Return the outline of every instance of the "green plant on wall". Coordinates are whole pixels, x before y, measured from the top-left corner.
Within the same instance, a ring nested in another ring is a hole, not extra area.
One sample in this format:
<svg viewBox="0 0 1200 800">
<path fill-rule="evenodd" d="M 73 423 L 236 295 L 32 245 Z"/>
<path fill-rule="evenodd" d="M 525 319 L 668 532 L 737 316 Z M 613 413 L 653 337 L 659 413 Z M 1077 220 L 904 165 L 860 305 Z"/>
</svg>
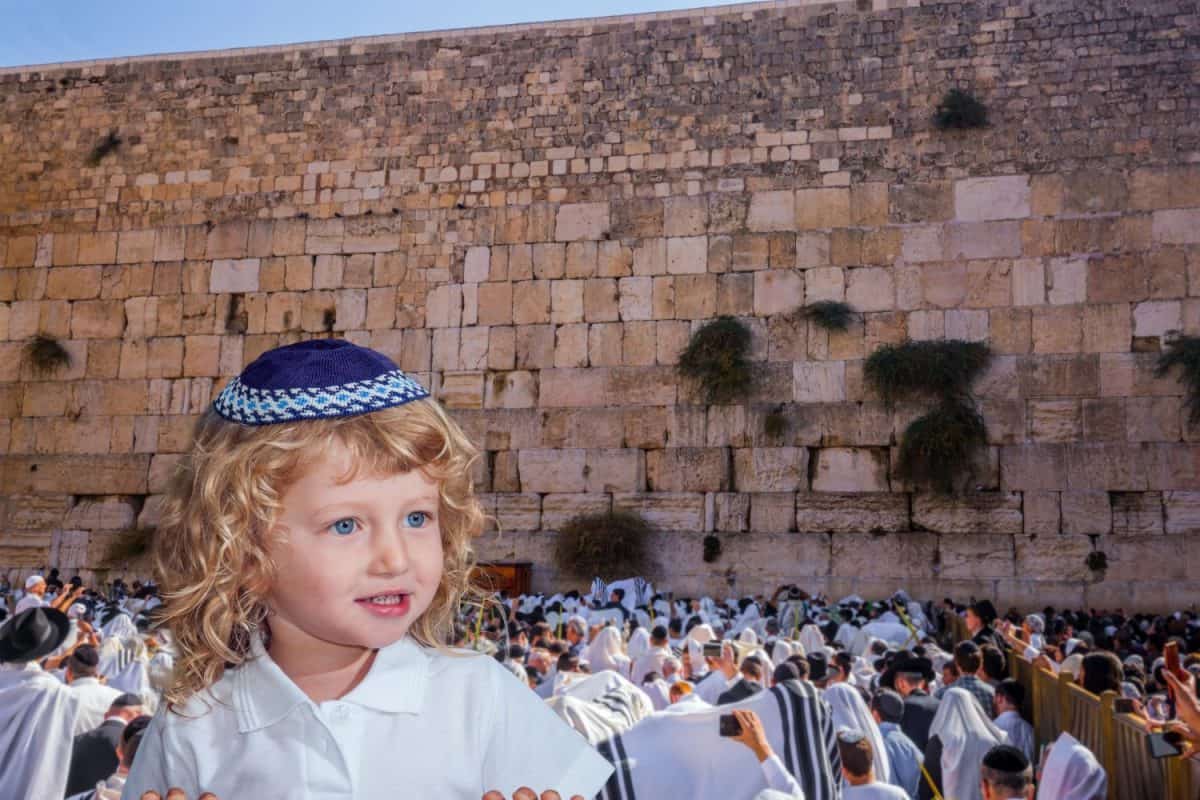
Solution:
<svg viewBox="0 0 1200 800">
<path fill-rule="evenodd" d="M 694 332 L 679 358 L 678 371 L 681 376 L 695 384 L 708 404 L 726 404 L 744 400 L 752 394 L 756 384 L 756 369 L 750 358 L 751 332 L 743 322 L 731 316 L 721 316 L 702 326 Z"/>
<path fill-rule="evenodd" d="M 842 332 L 846 331 L 853 320 L 856 312 L 852 306 L 844 302 L 827 300 L 814 302 L 800 309 L 802 315 L 824 330 Z"/>
<path fill-rule="evenodd" d="M 26 343 L 25 350 L 26 355 L 35 373 L 40 376 L 49 374 L 61 368 L 66 368 L 71 365 L 71 357 L 69 351 L 55 338 L 39 334 L 33 337 Z"/>
<path fill-rule="evenodd" d="M 1186 404 L 1189 410 L 1189 421 L 1193 424 L 1200 424 L 1200 336 L 1190 335 L 1176 335 L 1166 341 L 1166 348 L 1158 360 L 1156 368 L 1156 376 L 1161 378 L 1169 374 L 1174 368 L 1178 367 L 1186 390 Z"/>
<path fill-rule="evenodd" d="M 654 532 L 649 524 L 637 513 L 628 511 L 609 512 L 576 516 L 566 523 L 558 533 L 554 550 L 554 561 L 557 569 L 566 574 L 591 578 L 599 577 L 609 581 L 646 573 L 647 538 Z"/>
<path fill-rule="evenodd" d="M 970 391 L 971 384 L 987 369 L 992 353 L 986 344 L 956 340 L 936 340 L 886 345 L 873 352 L 864 365 L 864 378 L 889 403 L 904 399 L 934 399 L 937 405 L 906 428 L 901 441 L 896 466 L 897 476 L 907 483 L 949 493 L 961 487 L 969 477 L 977 454 L 987 445 L 987 430 Z"/>
<path fill-rule="evenodd" d="M 981 128 L 988 126 L 988 112 L 984 104 L 967 91 L 955 88 L 949 91 L 944 95 L 938 106 L 934 115 L 934 123 L 939 130 Z"/>
</svg>

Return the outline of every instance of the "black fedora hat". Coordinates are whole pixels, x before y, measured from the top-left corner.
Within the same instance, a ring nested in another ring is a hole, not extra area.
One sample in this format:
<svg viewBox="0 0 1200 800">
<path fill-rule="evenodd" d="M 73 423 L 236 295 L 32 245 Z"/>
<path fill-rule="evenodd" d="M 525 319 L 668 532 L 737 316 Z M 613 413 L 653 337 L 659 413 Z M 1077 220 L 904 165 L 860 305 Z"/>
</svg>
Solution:
<svg viewBox="0 0 1200 800">
<path fill-rule="evenodd" d="M 15 616 L 0 631 L 0 663 L 19 663 L 37 660 L 53 652 L 66 638 L 69 632 L 70 622 L 65 613 L 49 607 L 30 608 Z"/>
</svg>

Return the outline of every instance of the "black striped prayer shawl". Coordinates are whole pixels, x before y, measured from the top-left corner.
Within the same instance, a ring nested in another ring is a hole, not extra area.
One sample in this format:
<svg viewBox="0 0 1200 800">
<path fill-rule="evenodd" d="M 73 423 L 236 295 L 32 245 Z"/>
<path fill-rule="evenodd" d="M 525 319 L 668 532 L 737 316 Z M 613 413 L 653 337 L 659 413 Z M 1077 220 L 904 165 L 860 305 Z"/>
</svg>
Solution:
<svg viewBox="0 0 1200 800">
<path fill-rule="evenodd" d="M 790 680 L 741 702 L 683 714 L 662 713 L 653 715 L 625 732 L 597 745 L 599 753 L 615 765 L 614 773 L 600 794 L 597 800 L 656 800 L 668 796 L 684 796 L 663 783 L 699 768 L 688 761 L 690 750 L 708 748 L 709 755 L 729 754 L 730 761 L 743 745 L 718 739 L 717 718 L 735 708 L 755 710 L 761 718 L 772 748 L 803 789 L 807 800 L 837 800 L 840 796 L 840 766 L 830 709 L 812 683 Z M 745 785 L 737 788 L 754 793 L 746 788 L 761 783 L 761 777 L 748 774 L 742 756 L 742 770 L 708 757 L 700 769 L 707 772 L 711 782 L 741 779 L 736 776 L 745 775 Z M 716 800 L 716 791 L 729 791 L 713 785 L 714 795 L 687 794 L 700 800 L 711 795 Z"/>
</svg>

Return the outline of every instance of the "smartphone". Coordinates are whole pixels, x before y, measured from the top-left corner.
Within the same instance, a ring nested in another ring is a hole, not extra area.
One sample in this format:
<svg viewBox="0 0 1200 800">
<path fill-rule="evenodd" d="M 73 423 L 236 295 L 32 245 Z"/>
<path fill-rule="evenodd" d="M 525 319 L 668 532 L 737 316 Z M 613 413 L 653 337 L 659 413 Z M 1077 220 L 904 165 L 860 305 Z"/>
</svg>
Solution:
<svg viewBox="0 0 1200 800">
<path fill-rule="evenodd" d="M 702 647 L 703 656 L 706 658 L 720 659 L 722 655 L 722 642 L 705 642 Z"/>
<path fill-rule="evenodd" d="M 1159 759 L 1181 755 L 1182 751 L 1183 738 L 1181 734 L 1173 731 L 1150 733 L 1146 738 L 1150 756 L 1155 759 Z"/>
<path fill-rule="evenodd" d="M 741 734 L 742 730 L 740 723 L 734 715 L 730 714 L 726 715 L 721 715 L 719 719 L 719 735 L 722 737 L 735 737 Z"/>
</svg>

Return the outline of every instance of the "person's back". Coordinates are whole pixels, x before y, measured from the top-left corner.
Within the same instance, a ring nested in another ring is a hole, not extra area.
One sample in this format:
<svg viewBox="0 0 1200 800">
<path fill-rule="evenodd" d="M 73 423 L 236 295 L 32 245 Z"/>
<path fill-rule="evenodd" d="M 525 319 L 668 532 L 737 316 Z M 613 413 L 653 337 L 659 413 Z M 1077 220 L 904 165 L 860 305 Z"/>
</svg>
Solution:
<svg viewBox="0 0 1200 800">
<path fill-rule="evenodd" d="M 76 735 L 95 729 L 102 723 L 111 705 L 123 692 L 101 682 L 98 674 L 99 660 L 98 650 L 94 646 L 85 644 L 78 647 L 66 661 L 66 681 L 79 700 L 80 709 L 75 728 Z"/>
<path fill-rule="evenodd" d="M 64 795 L 74 727 L 79 709 L 79 700 L 67 686 L 38 667 L 37 660 L 48 654 L 64 640 L 69 622 L 64 614 L 51 608 L 37 607 L 16 616 L 0 630 L 0 739 L 0 783 L 5 797 L 59 798 Z"/>
<path fill-rule="evenodd" d="M 66 790 L 68 795 L 85 791 L 111 776 L 118 770 L 120 762 L 118 751 L 122 737 L 128 735 L 127 724 L 142 715 L 140 697 L 127 693 L 116 698 L 110 706 L 103 721 L 99 726 L 74 737 Z"/>
<path fill-rule="evenodd" d="M 900 727 L 904 711 L 903 700 L 897 692 L 883 688 L 872 698 L 871 712 L 878 725 L 888 757 L 888 775 L 882 777 L 889 783 L 902 789 L 911 800 L 916 799 L 921 777 L 921 767 L 924 757 L 923 753 L 904 733 Z"/>
<path fill-rule="evenodd" d="M 842 727 L 837 734 L 837 744 L 845 786 L 841 795 L 844 800 L 908 800 L 909 796 L 903 789 L 877 779 L 874 768 L 875 756 L 869 739 L 863 732 Z"/>
</svg>

